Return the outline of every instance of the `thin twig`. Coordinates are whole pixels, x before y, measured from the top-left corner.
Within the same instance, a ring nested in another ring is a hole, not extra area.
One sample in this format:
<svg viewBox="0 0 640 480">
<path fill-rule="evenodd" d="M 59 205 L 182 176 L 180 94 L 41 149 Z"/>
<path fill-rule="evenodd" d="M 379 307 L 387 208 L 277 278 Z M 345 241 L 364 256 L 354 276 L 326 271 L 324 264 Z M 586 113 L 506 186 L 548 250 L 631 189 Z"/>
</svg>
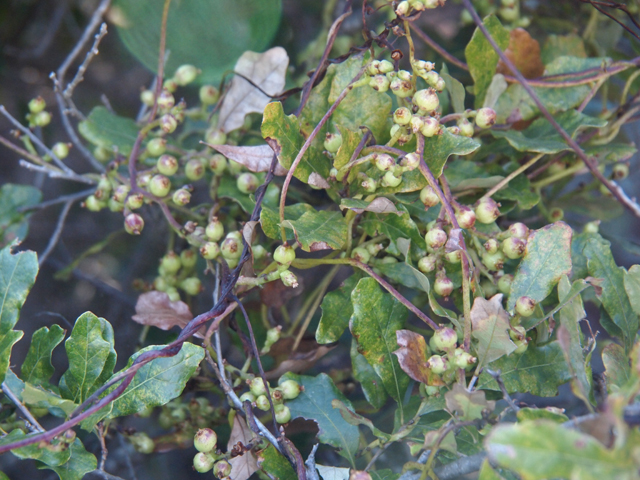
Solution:
<svg viewBox="0 0 640 480">
<path fill-rule="evenodd" d="M 632 212 L 636 217 L 640 218 L 640 205 L 635 201 L 629 198 L 622 188 L 616 183 L 606 178 L 598 169 L 598 164 L 588 157 L 577 142 L 562 128 L 544 105 L 528 82 L 514 64 L 504 53 L 497 44 L 483 23 L 470 0 L 462 0 L 464 5 L 470 13 L 475 23 L 485 36 L 501 59 L 519 81 L 530 96 L 540 111 L 584 163 L 595 177 L 606 186 L 606 187 L 620 203 Z"/>
<path fill-rule="evenodd" d="M 56 227 L 49 241 L 47 246 L 41 255 L 39 256 L 38 261 L 39 265 L 42 266 L 55 247 L 59 240 L 64 226 L 65 221 L 70 209 L 73 204 L 73 200 L 70 200 L 65 203 L 63 208 L 60 214 L 57 222 Z"/>
<path fill-rule="evenodd" d="M 26 158 L 38 165 L 43 167 L 48 166 L 41 158 L 18 146 L 4 137 L 0 136 L 0 144 L 2 144 L 11 150 Z M 54 168 L 56 167 L 49 166 L 49 168 Z"/>
<path fill-rule="evenodd" d="M 17 209 L 16 211 L 20 213 L 36 210 L 40 210 L 61 203 L 65 203 L 71 201 L 76 201 L 84 198 L 94 193 L 95 189 L 93 188 L 70 194 L 62 196 L 46 201 L 40 203 L 35 205 L 24 206 Z"/>
<path fill-rule="evenodd" d="M 510 396 L 503 381 L 501 377 L 501 370 L 494 371 L 488 368 L 484 370 L 491 376 L 492 376 L 498 385 L 502 393 L 504 398 L 512 409 L 516 412 L 520 410 L 520 407 L 518 407 Z"/>
<path fill-rule="evenodd" d="M 43 428 L 31 413 L 26 406 L 22 404 L 22 403 L 12 391 L 6 382 L 2 382 L 2 390 L 5 394 L 14 404 L 20 411 L 27 420 L 31 426 L 33 431 L 43 432 L 45 431 Z"/>
<path fill-rule="evenodd" d="M 23 159 L 19 160 L 19 165 L 29 170 L 45 174 L 47 176 L 54 179 L 61 179 L 73 181 L 91 185 L 95 185 L 97 182 L 93 179 L 75 174 L 69 175 L 65 173 L 58 170 L 55 170 L 47 166 L 42 166 L 34 164 Z"/>
<path fill-rule="evenodd" d="M 106 444 L 105 437 L 108 431 L 105 427 L 103 422 L 99 422 L 96 427 L 98 432 L 98 438 L 101 448 L 101 454 L 100 461 L 97 469 L 104 472 L 104 468 L 108 453 L 108 450 Z"/>
<path fill-rule="evenodd" d="M 410 27 L 417 35 L 421 39 L 441 56 L 446 60 L 452 64 L 466 71 L 470 71 L 468 65 L 455 57 L 448 52 L 430 37 L 422 30 L 416 26 L 414 22 L 409 22 Z"/>
<path fill-rule="evenodd" d="M 85 59 L 78 69 L 76 74 L 70 83 L 66 87 L 63 93 L 64 99 L 69 99 L 72 97 L 74 89 L 83 81 L 85 73 L 91 60 L 99 53 L 98 46 L 107 33 L 107 24 L 102 22 L 99 32 L 95 35 L 93 44 L 87 53 Z"/>
<path fill-rule="evenodd" d="M 524 164 L 517 169 L 511 173 L 488 191 L 482 196 L 480 200 L 490 197 L 503 188 L 508 185 L 509 182 L 533 165 L 545 155 L 544 153 L 540 153 L 532 158 Z"/>
</svg>

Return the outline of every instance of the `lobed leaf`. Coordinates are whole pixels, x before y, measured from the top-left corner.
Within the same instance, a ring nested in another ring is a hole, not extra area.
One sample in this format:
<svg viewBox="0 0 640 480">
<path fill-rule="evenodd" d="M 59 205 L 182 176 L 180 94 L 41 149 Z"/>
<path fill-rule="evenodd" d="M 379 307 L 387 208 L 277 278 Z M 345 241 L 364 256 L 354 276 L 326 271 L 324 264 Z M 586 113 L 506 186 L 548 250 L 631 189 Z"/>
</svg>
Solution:
<svg viewBox="0 0 640 480">
<path fill-rule="evenodd" d="M 111 152 L 117 152 L 125 156 L 130 155 L 133 146 L 137 138 L 139 129 L 134 120 L 116 115 L 103 106 L 99 106 L 93 108 L 86 120 L 81 121 L 78 125 L 78 131 L 85 139 L 94 145 L 105 149 Z"/>
<path fill-rule="evenodd" d="M 325 344 L 338 341 L 348 326 L 353 310 L 351 299 L 351 294 L 362 275 L 355 271 L 350 277 L 346 279 L 340 287 L 333 291 L 325 295 L 320 306 L 322 313 L 316 332 L 316 341 L 321 344 Z"/>
<path fill-rule="evenodd" d="M 65 332 L 59 325 L 52 325 L 51 328 L 43 327 L 34 332 L 27 355 L 21 367 L 21 376 L 24 381 L 36 385 L 47 383 L 54 372 L 54 368 L 51 362 L 51 355 L 56 346 L 60 344 L 64 338 Z"/>
<path fill-rule="evenodd" d="M 347 228 L 347 224 L 341 212 L 319 211 L 312 210 L 306 212 L 296 220 L 285 220 L 284 224 L 285 228 L 292 229 L 297 240 L 303 250 L 310 252 L 329 249 L 339 250 L 344 247 L 348 233 Z"/>
</svg>

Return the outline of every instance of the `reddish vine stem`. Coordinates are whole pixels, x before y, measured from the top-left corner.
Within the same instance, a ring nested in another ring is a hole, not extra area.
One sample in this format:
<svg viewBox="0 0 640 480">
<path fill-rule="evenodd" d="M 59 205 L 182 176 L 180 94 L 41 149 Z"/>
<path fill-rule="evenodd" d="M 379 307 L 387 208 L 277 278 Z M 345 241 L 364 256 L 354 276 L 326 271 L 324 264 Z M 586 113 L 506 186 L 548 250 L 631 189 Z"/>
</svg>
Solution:
<svg viewBox="0 0 640 480">
<path fill-rule="evenodd" d="M 587 156 L 580 146 L 558 123 L 541 101 L 529 83 L 513 63 L 504 53 L 497 44 L 483 23 L 470 0 L 462 0 L 464 5 L 470 13 L 474 21 L 501 59 L 514 74 L 532 99 L 542 114 L 585 164 L 593 175 L 608 189 L 619 202 L 633 213 L 636 217 L 640 218 L 640 206 L 633 199 L 629 198 L 622 188 L 616 183 L 606 178 L 597 168 L 597 163 Z"/>
<path fill-rule="evenodd" d="M 287 241 L 286 231 L 283 224 L 285 219 L 284 214 L 287 192 L 294 173 L 302 158 L 324 125 L 350 91 L 354 88 L 354 84 L 359 80 L 368 66 L 364 65 L 347 86 L 343 90 L 308 137 L 294 160 L 290 168 L 284 181 L 280 197 L 279 214 L 281 229 L 281 234 L 283 242 Z"/>
</svg>

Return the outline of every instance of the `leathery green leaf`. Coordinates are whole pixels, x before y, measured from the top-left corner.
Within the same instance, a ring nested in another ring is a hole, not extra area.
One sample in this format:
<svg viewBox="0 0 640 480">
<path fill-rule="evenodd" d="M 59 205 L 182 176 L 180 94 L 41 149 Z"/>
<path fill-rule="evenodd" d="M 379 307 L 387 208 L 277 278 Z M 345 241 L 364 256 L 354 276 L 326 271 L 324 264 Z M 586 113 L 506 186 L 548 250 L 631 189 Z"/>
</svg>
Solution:
<svg viewBox="0 0 640 480">
<path fill-rule="evenodd" d="M 271 477 L 281 480 L 295 480 L 298 478 L 296 473 L 287 459 L 275 449 L 274 445 L 270 445 L 265 449 L 259 452 L 258 453 L 258 463 L 261 469 Z"/>
<path fill-rule="evenodd" d="M 358 350 L 357 342 L 353 338 L 350 352 L 352 365 L 353 375 L 356 380 L 360 383 L 367 401 L 375 408 L 382 408 L 388 399 L 388 395 L 382 385 L 382 381 L 376 372 L 366 359 Z"/>
<path fill-rule="evenodd" d="M 21 459 L 30 459 L 37 460 L 46 465 L 53 466 L 61 465 L 67 462 L 71 456 L 70 449 L 66 448 L 56 451 L 56 449 L 43 448 L 37 443 L 12 450 L 12 454 Z M 2 443 L 7 444 L 16 442 L 25 438 L 25 433 L 19 429 L 15 429 L 7 435 L 2 438 Z"/>
<path fill-rule="evenodd" d="M 60 381 L 60 390 L 63 397 L 71 400 L 76 403 L 80 404 L 96 390 L 112 375 L 116 360 L 116 353 L 114 347 L 113 329 L 109 322 L 89 312 L 85 312 L 77 319 L 70 336 L 65 342 L 65 347 L 69 361 L 69 368 L 63 375 Z"/>
<path fill-rule="evenodd" d="M 501 377 L 509 393 L 526 392 L 539 396 L 549 397 L 557 394 L 557 388 L 571 379 L 571 375 L 566 362 L 561 348 L 557 341 L 541 346 L 530 345 L 524 354 L 513 354 L 501 358 L 490 364 L 489 368 L 495 371 L 501 370 Z M 479 377 L 478 388 L 483 389 L 501 391 L 494 378 L 484 371 Z"/>
<path fill-rule="evenodd" d="M 0 249 L 16 240 L 21 240 L 26 237 L 28 230 L 28 220 L 32 213 L 26 212 L 20 212 L 18 209 L 34 205 L 41 201 L 42 193 L 36 188 L 31 186 L 6 183 L 0 187 Z"/>
<path fill-rule="evenodd" d="M 511 469 L 529 480 L 540 480 L 552 478 L 568 478 L 584 480 L 616 479 L 620 480 L 637 478 L 637 468 L 628 450 L 609 450 L 592 436 L 570 429 L 565 428 L 555 422 L 543 420 L 506 425 L 498 425 L 486 438 L 485 443 L 490 459 L 502 467 Z"/>
<path fill-rule="evenodd" d="M 81 441 L 77 438 L 69 447 L 70 456 L 67 462 L 58 466 L 43 466 L 38 468 L 45 468 L 53 470 L 58 474 L 61 480 L 82 480 L 85 474 L 94 471 L 97 467 L 97 461 L 95 456 L 87 451 Z"/>
<path fill-rule="evenodd" d="M 300 243 L 302 249 L 309 252 L 330 249 L 338 250 L 344 247 L 347 236 L 347 224 L 341 212 L 319 211 L 307 211 L 296 220 L 285 220 L 284 227 L 293 230 L 297 241 Z"/>
<path fill-rule="evenodd" d="M 608 391 L 612 393 L 626 385 L 632 377 L 629 358 L 625 353 L 624 348 L 615 343 L 610 343 L 603 348 L 602 355 L 602 359 L 605 369 L 604 376 Z"/>
<path fill-rule="evenodd" d="M 353 406 L 336 387 L 330 377 L 325 374 L 321 374 L 315 377 L 305 376 L 287 373 L 278 381 L 281 383 L 289 379 L 294 380 L 305 388 L 298 397 L 287 402 L 293 418 L 300 417 L 317 422 L 319 430 L 318 437 L 321 442 L 337 448 L 339 453 L 349 461 L 351 465 L 355 467 L 355 454 L 358 448 L 360 435 L 357 427 L 349 424 L 343 418 L 339 410 L 332 407 L 332 400 L 337 399 L 344 403 L 349 409 L 353 410 Z"/>
<path fill-rule="evenodd" d="M 280 223 L 278 210 L 275 210 L 263 205 L 261 210 L 260 221 L 263 231 L 267 237 L 274 239 L 280 239 Z M 300 203 L 288 206 L 286 206 L 284 212 L 285 220 L 298 220 L 305 212 L 315 211 L 311 205 Z M 288 240 L 293 240 L 296 239 L 292 230 L 286 230 Z"/>
<path fill-rule="evenodd" d="M 12 255 L 10 245 L 0 250 L 0 382 L 2 382 L 9 367 L 10 357 L 12 347 L 22 336 L 24 332 L 12 330 L 18 320 L 20 311 L 33 284 L 38 272 L 37 256 L 35 252 L 27 251 Z"/>
<path fill-rule="evenodd" d="M 36 385 L 47 383 L 54 372 L 54 368 L 51 362 L 51 356 L 54 349 L 64 338 L 65 332 L 59 325 L 52 325 L 51 328 L 43 327 L 34 332 L 27 355 L 21 367 L 21 376 L 24 381 Z"/>
<path fill-rule="evenodd" d="M 600 299 L 604 308 L 609 315 L 613 323 L 621 330 L 626 350 L 629 351 L 634 341 L 639 326 L 638 315 L 633 309 L 626 291 L 624 282 L 625 272 L 623 268 L 617 266 L 612 255 L 609 242 L 597 235 L 588 239 L 582 253 L 587 259 L 588 272 L 591 276 L 602 279 Z"/>
<path fill-rule="evenodd" d="M 636 314 L 640 316 L 640 265 L 632 265 L 628 271 L 624 273 L 624 286 L 628 296 L 631 306 Z"/>
<path fill-rule="evenodd" d="M 517 299 L 523 295 L 531 298 L 538 303 L 547 297 L 563 275 L 568 275 L 571 270 L 571 246 L 572 230 L 565 222 L 557 222 L 530 233 L 527 243 L 525 254 L 518 267 L 512 284 L 506 310 L 513 310 Z"/>
<path fill-rule="evenodd" d="M 509 322 L 509 316 L 502 306 L 502 294 L 498 294 L 487 300 L 481 297 L 475 298 L 471 311 L 472 333 L 473 338 L 477 341 L 476 348 L 478 359 L 477 372 L 485 365 L 496 360 L 501 357 L 514 351 L 517 347 L 512 341 L 509 334 L 510 327 Z"/>
<path fill-rule="evenodd" d="M 480 29 L 476 28 L 472 37 L 465 50 L 465 55 L 470 73 L 474 81 L 475 107 L 479 108 L 483 106 L 484 98 L 495 73 L 499 58 L 497 54 Z M 495 15 L 486 16 L 483 22 L 489 32 L 500 48 L 504 51 L 509 46 L 509 31 L 504 28 Z"/>
<path fill-rule="evenodd" d="M 385 235 L 391 242 L 390 253 L 395 254 L 402 253 L 397 243 L 399 239 L 410 239 L 412 243 L 422 249 L 426 248 L 424 237 L 420 233 L 419 229 L 407 211 L 404 205 L 399 205 L 398 208 L 399 215 L 392 215 L 367 212 L 361 225 L 370 236 Z"/>
<path fill-rule="evenodd" d="M 365 358 L 379 376 L 386 391 L 398 404 L 401 418 L 403 418 L 403 410 L 402 403 L 410 379 L 400 367 L 397 357 L 392 353 L 398 349 L 396 330 L 402 329 L 407 317 L 407 309 L 389 294 L 383 293 L 376 280 L 369 278 L 363 278 L 358 283 L 352 294 L 354 314 L 350 322 L 350 329 L 358 344 L 358 350 Z"/>
<path fill-rule="evenodd" d="M 325 295 L 320 306 L 322 313 L 318 327 L 316 331 L 316 341 L 321 344 L 325 344 L 338 341 L 348 326 L 353 310 L 351 299 L 351 293 L 362 275 L 355 271 L 350 277 L 346 279 L 340 287 L 333 291 Z"/>
<path fill-rule="evenodd" d="M 111 152 L 117 152 L 126 156 L 130 154 L 137 137 L 139 129 L 134 120 L 119 116 L 109 111 L 106 107 L 98 106 L 93 109 L 87 118 L 79 123 L 78 130 L 83 137 L 92 144 L 105 149 Z"/>
</svg>

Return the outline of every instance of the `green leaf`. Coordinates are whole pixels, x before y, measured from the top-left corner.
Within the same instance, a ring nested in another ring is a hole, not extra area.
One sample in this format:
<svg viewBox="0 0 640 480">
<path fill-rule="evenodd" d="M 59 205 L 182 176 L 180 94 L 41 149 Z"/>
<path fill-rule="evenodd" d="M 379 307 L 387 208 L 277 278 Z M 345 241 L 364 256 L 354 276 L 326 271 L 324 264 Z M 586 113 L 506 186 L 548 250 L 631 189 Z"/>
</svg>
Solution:
<svg viewBox="0 0 640 480">
<path fill-rule="evenodd" d="M 111 152 L 117 152 L 125 156 L 129 155 L 138 135 L 139 129 L 134 120 L 111 113 L 108 109 L 102 106 L 98 106 L 93 108 L 86 120 L 81 121 L 78 125 L 78 131 L 86 140 L 95 145 L 103 148 Z"/>
<path fill-rule="evenodd" d="M 616 479 L 620 480 L 637 478 L 637 469 L 631 456 L 623 450 L 609 450 L 595 438 L 577 431 L 565 428 L 555 422 L 540 420 L 508 425 L 500 425 L 494 428 L 485 441 L 490 460 L 501 466 L 512 470 L 530 480 L 540 480 L 552 478 L 568 478 L 584 480 Z"/>
<path fill-rule="evenodd" d="M 484 98 L 495 73 L 499 59 L 498 55 L 478 27 L 472 37 L 465 50 L 465 55 L 470 73 L 474 81 L 475 107 L 479 108 L 483 106 Z M 495 15 L 488 15 L 483 21 L 485 26 L 502 51 L 504 51 L 509 45 L 509 31 L 504 28 Z"/>
<path fill-rule="evenodd" d="M 347 228 L 347 223 L 341 212 L 319 211 L 307 211 L 296 220 L 285 220 L 284 224 L 285 228 L 293 229 L 296 239 L 300 244 L 302 249 L 309 252 L 328 249 L 339 250 L 344 247 L 348 233 Z"/>
<path fill-rule="evenodd" d="M 351 294 L 362 275 L 355 271 L 350 277 L 346 279 L 340 287 L 333 291 L 325 295 L 320 306 L 322 313 L 318 327 L 316 331 L 316 341 L 321 344 L 332 343 L 338 341 L 349 324 L 349 320 L 353 312 L 353 307 L 351 301 Z"/>
<path fill-rule="evenodd" d="M 53 448 L 44 448 L 37 443 L 12 450 L 12 454 L 21 459 L 30 459 L 37 460 L 49 466 L 58 466 L 68 462 L 71 456 L 70 449 L 66 448 L 57 451 Z M 19 429 L 15 429 L 7 435 L 2 438 L 2 444 L 8 444 L 16 442 L 25 438 L 25 433 Z"/>
<path fill-rule="evenodd" d="M 476 349 L 478 357 L 478 362 L 477 371 L 480 371 L 483 366 L 496 360 L 501 357 L 514 351 L 517 347 L 512 341 L 509 334 L 510 327 L 509 320 L 509 316 L 502 306 L 503 294 L 498 294 L 487 300 L 481 297 L 476 297 L 471 310 L 472 334 L 473 338 L 477 340 Z"/>
<path fill-rule="evenodd" d="M 166 45 L 168 55 L 165 71 L 169 78 L 181 64 L 191 64 L 202 70 L 197 82 L 218 84 L 226 70 L 233 70 L 237 58 L 246 50 L 261 51 L 268 47 L 278 28 L 281 12 L 281 0 L 242 0 L 231 3 L 221 0 L 183 0 L 178 2 L 171 2 L 167 22 Z M 113 7 L 119 13 L 118 34 L 130 52 L 150 70 L 156 72 L 158 62 L 163 1 L 132 2 L 125 0 L 116 0 Z"/>
<path fill-rule="evenodd" d="M 450 390 L 444 395 L 446 402 L 447 409 L 458 416 L 461 421 L 465 421 L 483 418 L 483 411 L 488 410 L 491 412 L 495 409 L 495 401 L 486 400 L 485 392 L 479 389 L 470 392 L 463 386 L 456 382 Z"/>
<path fill-rule="evenodd" d="M 363 425 L 370 429 L 374 435 L 384 441 L 388 441 L 392 436 L 378 429 L 371 420 L 358 414 L 354 411 L 348 408 L 344 403 L 339 400 L 333 400 L 332 405 L 334 408 L 339 409 L 342 416 L 349 424 L 356 426 Z"/>
<path fill-rule="evenodd" d="M 464 106 L 465 92 L 464 85 L 456 79 L 452 77 L 447 73 L 440 72 L 440 76 L 445 80 L 446 87 L 451 99 L 451 103 L 453 107 L 452 113 L 459 113 L 464 112 L 465 108 Z"/>
<path fill-rule="evenodd" d="M 37 256 L 35 252 L 25 251 L 12 255 L 10 245 L 0 250 L 0 383 L 4 381 L 5 375 L 9 367 L 10 356 L 12 347 L 22 336 L 24 332 L 13 330 L 19 316 L 20 311 L 35 280 L 38 270 Z"/>
<path fill-rule="evenodd" d="M 348 480 L 350 476 L 350 468 L 333 467 L 316 464 L 316 467 L 319 473 L 323 480 Z"/>
<path fill-rule="evenodd" d="M 0 249 L 16 240 L 22 240 L 26 237 L 28 230 L 28 221 L 31 215 L 29 212 L 22 213 L 17 210 L 34 205 L 41 201 L 42 193 L 36 188 L 31 186 L 6 183 L 0 187 Z"/>
<path fill-rule="evenodd" d="M 280 378 L 279 383 L 289 379 L 297 381 L 304 389 L 296 399 L 286 402 L 294 419 L 300 417 L 317 422 L 319 430 L 318 437 L 322 443 L 331 445 L 355 467 L 355 454 L 358 448 L 360 435 L 357 427 L 349 424 L 343 418 L 338 409 L 333 408 L 332 401 L 337 399 L 344 403 L 349 409 L 353 410 L 352 405 L 336 387 L 330 377 L 323 373 L 315 377 L 304 376 L 288 373 Z"/>
<path fill-rule="evenodd" d="M 281 239 L 280 233 L 279 212 L 263 205 L 261 212 L 260 219 L 261 226 L 266 236 L 273 239 Z M 286 206 L 284 212 L 285 220 L 297 220 L 305 213 L 310 212 L 314 212 L 315 210 L 311 205 L 300 203 L 288 206 Z M 287 231 L 287 240 L 294 240 L 294 236 L 293 231 Z"/>
<path fill-rule="evenodd" d="M 515 413 L 519 422 L 544 419 L 545 420 L 549 420 L 561 424 L 570 420 L 565 414 L 561 413 L 561 410 L 554 407 L 544 408 L 536 408 L 524 407 L 526 408 L 521 408 Z"/>
<path fill-rule="evenodd" d="M 395 473 L 389 469 L 383 469 L 369 472 L 373 480 L 397 480 L 401 474 Z"/>
<path fill-rule="evenodd" d="M 52 325 L 50 330 L 48 327 L 42 327 L 33 334 L 30 346 L 25 359 L 21 367 L 21 376 L 24 381 L 36 385 L 47 383 L 54 372 L 54 368 L 51 362 L 51 357 L 53 349 L 64 339 L 65 331 L 59 325 Z"/>
<path fill-rule="evenodd" d="M 228 176 L 222 176 L 216 192 L 218 197 L 230 199 L 234 201 L 240 205 L 244 212 L 251 213 L 255 207 L 255 203 L 252 197 L 240 191 L 237 187 L 237 183 L 236 178 Z"/>
<path fill-rule="evenodd" d="M 102 385 L 106 379 L 112 375 L 116 359 L 113 337 L 113 328 L 107 320 L 100 318 L 90 312 L 86 312 L 77 319 L 70 336 L 65 342 L 65 347 L 69 361 L 69 369 L 65 372 L 60 380 L 60 390 L 63 397 L 71 400 L 76 403 L 80 404 Z"/>
<path fill-rule="evenodd" d="M 270 445 L 265 449 L 258 453 L 258 464 L 262 470 L 272 478 L 283 480 L 295 480 L 298 478 L 296 473 L 287 459 L 275 449 L 274 445 Z"/>
<path fill-rule="evenodd" d="M 530 345 L 524 354 L 513 354 L 501 358 L 490 364 L 489 368 L 495 371 L 501 370 L 501 377 L 509 393 L 526 392 L 539 396 L 548 397 L 557 395 L 557 387 L 572 379 L 560 345 L 555 341 L 542 346 Z M 480 376 L 477 388 L 490 390 L 501 391 L 494 378 L 484 371 Z"/>
<path fill-rule="evenodd" d="M 591 402 L 595 404 L 591 389 L 591 369 L 589 361 L 590 355 L 586 358 L 583 352 L 583 338 L 579 323 L 586 315 L 580 295 L 577 295 L 560 310 L 559 320 L 560 326 L 557 333 L 558 340 L 565 353 L 565 358 L 573 374 L 572 389 L 576 395 L 586 403 Z M 572 286 L 567 276 L 563 276 L 558 285 L 558 297 L 561 303 L 566 301 L 572 290 Z M 579 285 L 584 282 L 574 282 Z"/>
<path fill-rule="evenodd" d="M 603 348 L 602 353 L 602 359 L 605 369 L 604 376 L 607 386 L 607 390 L 611 393 L 621 388 L 627 384 L 631 378 L 631 371 L 629 357 L 626 355 L 623 347 L 614 343 L 610 343 Z"/>
<path fill-rule="evenodd" d="M 637 315 L 640 315 L 640 265 L 632 265 L 629 270 L 624 272 L 624 287 L 632 308 Z"/>
<path fill-rule="evenodd" d="M 204 348 L 186 342 L 175 356 L 155 359 L 140 368 L 131 383 L 119 398 L 113 402 L 113 409 L 110 416 L 112 418 L 134 414 L 146 408 L 164 405 L 181 394 L 185 387 L 186 383 L 193 374 L 204 357 Z M 164 346 L 149 346 L 135 353 L 128 361 L 127 368 L 131 366 L 134 360 L 143 352 L 162 349 Z"/>
<path fill-rule="evenodd" d="M 357 342 L 353 338 L 351 349 L 351 360 L 354 379 L 359 382 L 363 390 L 366 399 L 374 408 L 378 409 L 383 407 L 388 399 L 388 395 L 382 385 L 382 381 L 376 372 L 363 355 L 358 352 Z"/>
<path fill-rule="evenodd" d="M 279 163 L 288 171 L 305 141 L 304 137 L 300 131 L 297 117 L 291 115 L 285 116 L 281 102 L 272 102 L 267 105 L 264 111 L 261 131 L 263 136 L 277 154 Z M 306 183 L 310 174 L 315 172 L 323 178 L 327 178 L 331 167 L 329 159 L 322 154 L 321 150 L 312 146 L 306 151 L 294 173 L 295 177 Z"/>
<path fill-rule="evenodd" d="M 77 404 L 70 400 L 62 398 L 59 394 L 55 393 L 40 386 L 34 386 L 25 382 L 22 394 L 22 398 L 24 403 L 32 407 L 48 409 L 51 414 L 58 417 L 67 417 L 77 408 Z"/>
<path fill-rule="evenodd" d="M 580 36 L 575 34 L 561 35 L 556 35 L 552 34 L 547 37 L 541 52 L 541 56 L 544 64 L 548 64 L 558 57 L 565 56 L 571 56 L 585 58 L 587 56 L 583 40 Z"/>
<path fill-rule="evenodd" d="M 478 480 L 504 480 L 502 476 L 497 472 L 493 468 L 486 458 L 483 462 L 479 472 Z"/>
<path fill-rule="evenodd" d="M 352 130 L 341 125 L 336 125 L 336 126 L 342 137 L 342 142 L 340 147 L 334 157 L 333 166 L 338 169 L 339 169 L 348 163 L 360 142 L 363 136 L 362 130 Z"/>
<path fill-rule="evenodd" d="M 69 447 L 70 457 L 67 462 L 59 466 L 44 466 L 38 468 L 47 468 L 55 471 L 59 476 L 61 480 L 82 480 L 85 474 L 94 471 L 97 467 L 97 461 L 95 456 L 87 451 L 80 440 L 76 439 Z"/>
<path fill-rule="evenodd" d="M 534 152 L 550 154 L 568 150 L 572 150 L 546 118 L 539 118 L 523 131 L 514 130 L 496 131 L 492 130 L 491 133 L 495 138 L 504 138 L 517 150 L 523 152 Z M 606 120 L 591 117 L 575 110 L 569 110 L 556 116 L 556 120 L 564 130 L 573 137 L 582 129 L 590 127 L 601 127 L 607 124 Z"/>
<path fill-rule="evenodd" d="M 352 294 L 354 314 L 350 322 L 350 329 L 358 344 L 358 350 L 365 358 L 379 376 L 386 391 L 398 403 L 401 417 L 403 417 L 403 409 L 402 404 L 409 382 L 409 378 L 400 367 L 397 357 L 393 353 L 398 347 L 396 336 L 396 330 L 403 328 L 407 315 L 407 309 L 389 294 L 382 292 L 376 280 L 369 278 L 363 278 L 358 283 Z"/>
<path fill-rule="evenodd" d="M 366 233 L 372 237 L 379 235 L 385 235 L 391 242 L 389 253 L 396 255 L 401 253 L 397 243 L 399 239 L 409 239 L 413 244 L 424 250 L 426 246 L 424 238 L 421 234 L 417 226 L 403 205 L 398 205 L 398 211 L 402 214 L 398 215 L 390 215 L 368 212 L 360 224 L 364 229 Z"/>
<path fill-rule="evenodd" d="M 557 222 L 530 233 L 527 243 L 525 254 L 518 267 L 512 284 L 507 306 L 507 310 L 513 310 L 517 299 L 522 296 L 528 296 L 538 303 L 546 298 L 563 275 L 568 275 L 571 270 L 571 244 L 572 230 L 565 222 Z"/>
<path fill-rule="evenodd" d="M 598 235 L 587 241 L 582 253 L 588 259 L 587 263 L 589 274 L 594 277 L 602 279 L 601 286 L 602 290 L 599 296 L 603 306 L 616 326 L 622 331 L 625 347 L 628 352 L 634 341 L 639 326 L 638 315 L 632 308 L 624 284 L 625 272 L 623 268 L 617 266 L 610 250 L 610 243 Z"/>
</svg>

